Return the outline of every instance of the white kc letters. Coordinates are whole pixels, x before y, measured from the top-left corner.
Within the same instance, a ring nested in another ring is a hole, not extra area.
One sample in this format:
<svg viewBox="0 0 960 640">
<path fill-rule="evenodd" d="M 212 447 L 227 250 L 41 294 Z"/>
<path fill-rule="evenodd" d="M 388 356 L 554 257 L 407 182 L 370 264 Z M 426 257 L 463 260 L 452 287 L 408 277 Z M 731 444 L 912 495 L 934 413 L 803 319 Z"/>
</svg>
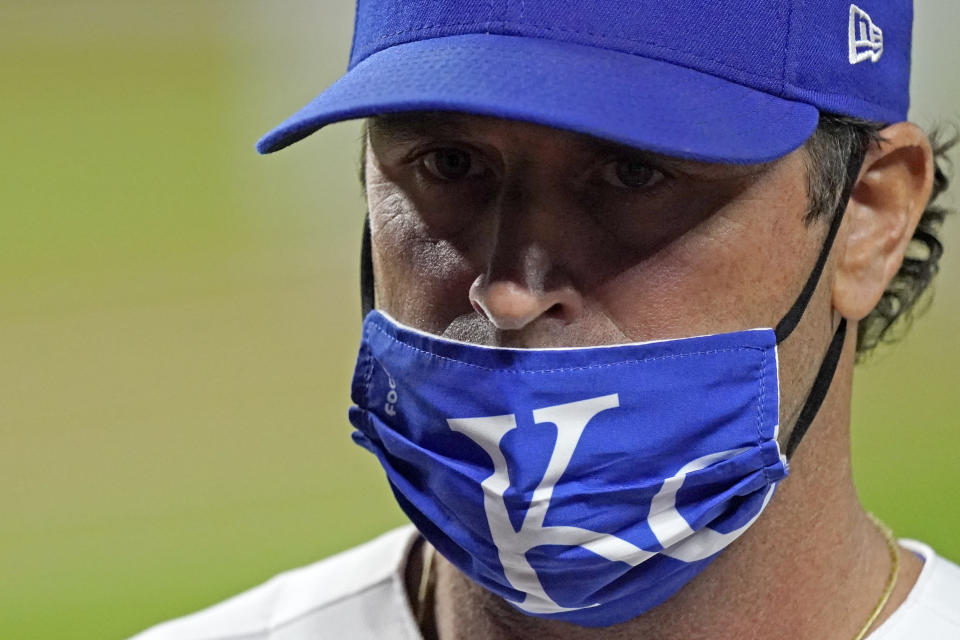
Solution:
<svg viewBox="0 0 960 640">
<path fill-rule="evenodd" d="M 659 553 L 687 562 L 705 559 L 727 546 L 751 525 L 759 513 L 742 527 L 725 534 L 706 528 L 695 533 L 677 510 L 676 495 L 688 474 L 745 451 L 737 449 L 710 454 L 691 461 L 666 480 L 652 500 L 648 523 L 664 549 L 660 551 L 647 551 L 617 536 L 572 526 L 545 526 L 544 521 L 555 485 L 565 472 L 586 426 L 598 413 L 619 407 L 619 395 L 614 394 L 533 410 L 535 423 L 553 423 L 557 430 L 557 437 L 546 471 L 535 490 L 519 531 L 515 530 L 510 521 L 503 496 L 510 485 L 506 459 L 500 447 L 501 439 L 517 426 L 514 414 L 446 420 L 452 430 L 464 434 L 483 448 L 493 462 L 493 473 L 481 482 L 484 498 L 484 509 L 506 578 L 514 588 L 525 593 L 525 600 L 516 604 L 520 608 L 534 614 L 556 613 L 574 610 L 560 606 L 547 595 L 536 572 L 526 558 L 526 552 L 540 545 L 578 546 L 611 561 L 620 561 L 635 567 Z M 772 494 L 772 485 L 765 496 L 764 507 Z"/>
</svg>

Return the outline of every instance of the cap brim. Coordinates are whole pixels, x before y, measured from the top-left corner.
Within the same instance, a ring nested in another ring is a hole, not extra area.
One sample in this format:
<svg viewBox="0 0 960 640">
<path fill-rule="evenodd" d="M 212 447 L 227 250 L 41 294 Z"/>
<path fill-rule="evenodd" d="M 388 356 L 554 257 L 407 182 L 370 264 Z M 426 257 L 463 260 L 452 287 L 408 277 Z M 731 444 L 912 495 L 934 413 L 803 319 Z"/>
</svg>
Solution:
<svg viewBox="0 0 960 640">
<path fill-rule="evenodd" d="M 735 163 L 758 163 L 774 160 L 799 147 L 815 131 L 820 113 L 813 105 L 784 99 L 708 74 L 655 59 L 566 42 L 517 36 L 471 34 L 430 39 L 393 46 L 376 53 L 356 65 L 324 92 L 261 139 L 256 146 L 260 153 L 275 152 L 334 122 L 388 113 L 415 111 L 456 111 L 531 122 L 586 134 L 667 155 L 703 161 Z"/>
</svg>

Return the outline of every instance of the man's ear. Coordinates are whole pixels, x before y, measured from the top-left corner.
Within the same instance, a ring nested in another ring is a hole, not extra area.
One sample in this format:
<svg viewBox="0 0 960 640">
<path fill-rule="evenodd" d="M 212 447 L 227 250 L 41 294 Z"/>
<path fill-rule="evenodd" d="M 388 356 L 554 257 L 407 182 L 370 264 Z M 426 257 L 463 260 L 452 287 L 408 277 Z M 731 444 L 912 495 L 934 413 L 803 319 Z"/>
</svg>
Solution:
<svg viewBox="0 0 960 640">
<path fill-rule="evenodd" d="M 882 142 L 869 148 L 847 209 L 844 224 L 846 232 L 838 257 L 833 290 L 833 305 L 842 316 L 853 321 L 861 320 L 874 308 L 901 265 L 908 245 L 930 197 L 934 172 L 933 152 L 927 135 L 916 125 L 904 121 L 881 130 Z"/>
</svg>

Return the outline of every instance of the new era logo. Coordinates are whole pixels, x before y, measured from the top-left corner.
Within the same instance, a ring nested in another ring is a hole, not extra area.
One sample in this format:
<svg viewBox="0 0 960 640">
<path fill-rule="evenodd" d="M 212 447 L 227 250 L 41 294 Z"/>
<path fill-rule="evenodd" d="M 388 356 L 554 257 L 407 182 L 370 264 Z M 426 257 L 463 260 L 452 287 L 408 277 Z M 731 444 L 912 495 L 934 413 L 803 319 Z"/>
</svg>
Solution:
<svg viewBox="0 0 960 640">
<path fill-rule="evenodd" d="M 874 24 L 870 16 L 856 5 L 851 5 L 850 9 L 849 30 L 849 61 L 852 66 L 869 59 L 873 64 L 879 60 L 883 52 L 883 31 Z"/>
</svg>

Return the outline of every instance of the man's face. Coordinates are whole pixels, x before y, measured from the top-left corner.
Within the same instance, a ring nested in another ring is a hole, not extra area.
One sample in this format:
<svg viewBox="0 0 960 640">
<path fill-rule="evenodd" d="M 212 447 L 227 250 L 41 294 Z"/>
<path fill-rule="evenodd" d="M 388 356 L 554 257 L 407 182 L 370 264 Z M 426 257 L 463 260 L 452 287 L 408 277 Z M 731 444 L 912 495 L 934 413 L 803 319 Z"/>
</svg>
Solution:
<svg viewBox="0 0 960 640">
<path fill-rule="evenodd" d="M 366 157 L 367 192 L 374 251 L 377 305 L 403 323 L 447 337 L 490 345 L 521 347 L 583 346 L 682 337 L 774 325 L 793 303 L 815 261 L 823 238 L 822 227 L 803 224 L 808 205 L 803 150 L 769 164 L 744 166 L 695 162 L 642 152 L 587 136 L 521 122 L 457 114 L 410 114 L 371 119 Z"/>
<path fill-rule="evenodd" d="M 806 157 L 802 149 L 771 163 L 750 166 L 694 162 L 635 150 L 587 136 L 527 123 L 469 115 L 420 113 L 371 119 L 364 166 L 372 237 L 377 306 L 402 323 L 449 338 L 487 345 L 535 348 L 598 345 L 684 337 L 775 326 L 799 295 L 821 248 L 827 225 L 804 223 L 808 209 Z M 833 331 L 829 265 L 798 329 L 780 349 L 782 421 L 786 425 L 796 415 Z"/>
</svg>

